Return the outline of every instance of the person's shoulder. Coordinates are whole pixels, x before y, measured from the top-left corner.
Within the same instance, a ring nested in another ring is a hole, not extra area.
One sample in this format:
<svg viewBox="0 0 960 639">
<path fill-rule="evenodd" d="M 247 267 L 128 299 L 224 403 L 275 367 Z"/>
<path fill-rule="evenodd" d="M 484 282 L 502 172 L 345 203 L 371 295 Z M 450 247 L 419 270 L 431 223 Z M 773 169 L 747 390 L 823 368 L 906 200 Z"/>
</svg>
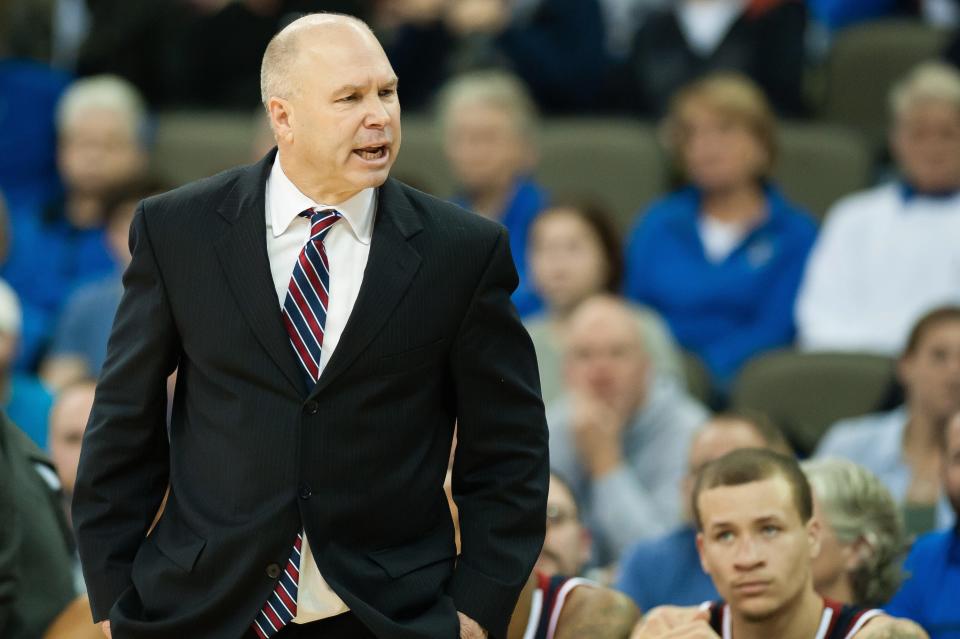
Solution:
<svg viewBox="0 0 960 639">
<path fill-rule="evenodd" d="M 231 168 L 214 175 L 196 180 L 179 186 L 173 189 L 144 199 L 142 205 L 144 215 L 154 217 L 181 214 L 195 218 L 204 211 L 216 209 L 221 201 L 236 187 L 238 182 L 243 179 L 256 179 L 257 165 L 246 165 Z"/>
<path fill-rule="evenodd" d="M 960 543 L 960 533 L 955 532 L 953 528 L 945 530 L 930 532 L 920 536 L 915 540 L 911 548 L 910 553 L 911 558 L 915 560 L 934 559 L 940 561 L 944 560 L 944 556 L 949 552 L 954 543 Z"/>
<path fill-rule="evenodd" d="M 639 211 L 635 217 L 630 235 L 631 241 L 641 235 L 648 237 L 652 234 L 658 234 L 679 219 L 695 214 L 698 204 L 698 196 L 695 190 L 688 187 L 673 192 L 654 201 Z"/>
<path fill-rule="evenodd" d="M 432 236 L 438 236 L 445 244 L 450 245 L 456 250 L 469 245 L 493 245 L 501 235 L 506 235 L 506 228 L 501 224 L 465 209 L 453 203 L 421 191 L 395 179 L 390 178 L 383 186 L 386 195 L 385 206 L 399 206 L 405 203 L 413 209 L 425 230 Z M 397 201 L 402 198 L 403 202 Z"/>
<path fill-rule="evenodd" d="M 894 411 L 879 413 L 875 413 L 839 420 L 828 429 L 817 452 L 817 456 L 822 456 L 826 454 L 853 454 L 870 444 L 877 436 L 879 432 L 895 426 L 902 413 L 901 408 Z"/>
<path fill-rule="evenodd" d="M 689 549 L 695 553 L 695 533 L 691 534 L 690 528 L 684 526 L 662 536 L 637 542 L 625 555 L 624 565 L 636 570 L 642 570 L 647 566 L 652 566 L 660 564 L 665 561 L 671 561 L 675 556 L 677 548 Z"/>
<path fill-rule="evenodd" d="M 888 183 L 850 194 L 843 197 L 831 206 L 824 220 L 828 227 L 853 225 L 866 228 L 873 226 L 872 220 L 874 220 L 878 210 L 889 210 L 897 201 L 901 197 L 898 186 L 894 183 Z"/>
<path fill-rule="evenodd" d="M 557 624 L 555 637 L 571 637 L 588 636 L 598 639 L 609 639 L 626 637 L 638 619 L 641 612 L 631 599 L 623 593 L 585 580 L 572 579 L 567 582 L 572 588 L 564 601 Z"/>
<path fill-rule="evenodd" d="M 885 613 L 881 612 L 870 618 L 857 630 L 848 636 L 858 639 L 929 639 L 929 636 L 920 625 L 910 620 L 891 616 Z"/>
</svg>

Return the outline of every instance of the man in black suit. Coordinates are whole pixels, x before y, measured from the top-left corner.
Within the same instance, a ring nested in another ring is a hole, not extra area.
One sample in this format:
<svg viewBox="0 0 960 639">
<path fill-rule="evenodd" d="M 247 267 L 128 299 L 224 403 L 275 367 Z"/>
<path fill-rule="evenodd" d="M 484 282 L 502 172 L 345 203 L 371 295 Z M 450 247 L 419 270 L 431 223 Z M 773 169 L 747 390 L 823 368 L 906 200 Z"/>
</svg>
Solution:
<svg viewBox="0 0 960 639">
<path fill-rule="evenodd" d="M 74 499 L 74 522 L 94 616 L 116 639 L 188 637 L 456 638 L 504 637 L 511 612 L 543 542 L 548 477 L 547 437 L 533 348 L 508 298 L 518 282 L 503 228 L 387 178 L 401 141 L 396 78 L 376 38 L 361 21 L 322 13 L 295 21 L 274 38 L 263 57 L 262 92 L 279 148 L 254 166 L 235 169 L 142 202 L 131 228 L 132 258 L 82 451 Z M 459 432 L 452 487 L 461 514 L 462 552 L 456 560 L 453 530 L 442 487 L 455 421 Z M 176 368 L 179 372 L 169 428 L 165 424 L 165 379 Z M 169 498 L 156 528 L 145 537 L 169 483 Z"/>
</svg>

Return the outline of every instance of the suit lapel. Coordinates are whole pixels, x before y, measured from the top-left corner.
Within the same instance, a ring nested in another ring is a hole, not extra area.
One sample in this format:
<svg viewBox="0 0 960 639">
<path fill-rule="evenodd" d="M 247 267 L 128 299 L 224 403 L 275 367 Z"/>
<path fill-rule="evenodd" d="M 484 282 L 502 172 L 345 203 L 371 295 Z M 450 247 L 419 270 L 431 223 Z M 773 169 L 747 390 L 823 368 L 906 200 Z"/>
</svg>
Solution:
<svg viewBox="0 0 960 639">
<path fill-rule="evenodd" d="M 338 344 L 311 395 L 319 393 L 350 365 L 381 329 L 406 291 L 419 267 L 421 260 L 419 253 L 409 244 L 409 238 L 421 230 L 420 220 L 397 181 L 389 178 L 380 189 L 369 256 L 358 297 Z"/>
<path fill-rule="evenodd" d="M 265 186 L 275 155 L 275 150 L 258 163 L 248 168 L 245 174 L 239 178 L 234 188 L 223 200 L 218 211 L 232 225 L 215 243 L 215 248 L 230 287 L 244 316 L 258 340 L 296 390 L 302 394 L 304 390 L 303 376 L 299 364 L 296 360 L 286 331 L 272 278 L 266 247 L 265 204 Z"/>
</svg>

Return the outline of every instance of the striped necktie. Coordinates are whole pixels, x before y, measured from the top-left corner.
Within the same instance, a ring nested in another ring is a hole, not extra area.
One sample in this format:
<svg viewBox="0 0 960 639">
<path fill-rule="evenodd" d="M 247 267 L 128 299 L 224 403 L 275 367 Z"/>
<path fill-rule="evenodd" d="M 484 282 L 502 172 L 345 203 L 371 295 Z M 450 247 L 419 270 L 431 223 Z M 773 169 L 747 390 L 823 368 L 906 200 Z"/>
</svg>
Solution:
<svg viewBox="0 0 960 639">
<path fill-rule="evenodd" d="M 282 310 L 283 319 L 295 354 L 303 369 L 308 390 L 312 388 L 320 378 L 320 357 L 329 298 L 329 282 L 330 268 L 323 241 L 330 229 L 341 217 L 340 213 L 331 209 L 316 211 L 309 209 L 298 215 L 311 219 L 310 237 L 301 251 L 295 264 Z M 301 547 L 304 534 L 302 530 L 296 536 L 291 555 L 273 592 L 255 619 L 251 629 L 262 639 L 269 639 L 296 616 Z"/>
</svg>

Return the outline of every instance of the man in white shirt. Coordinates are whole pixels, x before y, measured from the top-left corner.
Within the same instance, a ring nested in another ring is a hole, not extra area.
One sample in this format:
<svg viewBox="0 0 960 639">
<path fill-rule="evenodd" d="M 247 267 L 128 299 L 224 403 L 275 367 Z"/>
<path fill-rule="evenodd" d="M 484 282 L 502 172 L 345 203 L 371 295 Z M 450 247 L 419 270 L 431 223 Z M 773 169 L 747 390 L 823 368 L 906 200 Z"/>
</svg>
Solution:
<svg viewBox="0 0 960 639">
<path fill-rule="evenodd" d="M 922 314 L 936 306 L 960 301 L 960 107 L 960 73 L 941 63 L 927 63 L 917 68 L 892 92 L 891 103 L 894 116 L 891 147 L 904 181 L 879 187 L 841 199 L 831 210 L 809 260 L 796 306 L 799 345 L 806 350 L 864 351 L 895 355 L 902 351 L 909 329 Z"/>
</svg>

